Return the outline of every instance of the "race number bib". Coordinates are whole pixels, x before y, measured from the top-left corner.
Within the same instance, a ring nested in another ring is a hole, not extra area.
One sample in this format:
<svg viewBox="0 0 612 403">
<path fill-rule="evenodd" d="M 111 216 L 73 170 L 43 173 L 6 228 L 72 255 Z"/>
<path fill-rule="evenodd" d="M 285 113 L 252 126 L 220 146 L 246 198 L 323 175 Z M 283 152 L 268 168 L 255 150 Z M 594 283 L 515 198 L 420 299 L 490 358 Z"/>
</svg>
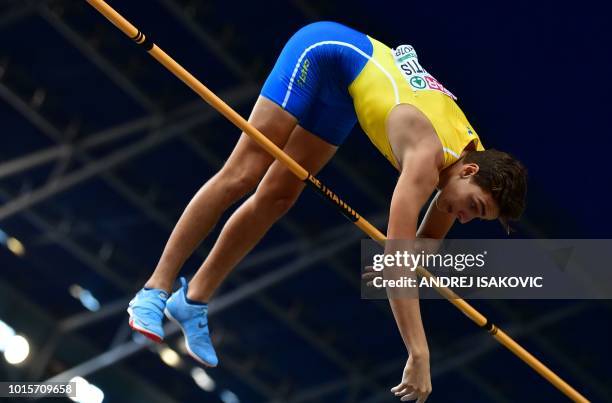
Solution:
<svg viewBox="0 0 612 403">
<path fill-rule="evenodd" d="M 400 69 L 403 76 L 413 90 L 431 90 L 440 91 L 455 100 L 458 99 L 421 66 L 418 60 L 416 52 L 412 46 L 408 45 L 402 45 L 392 50 L 392 52 L 396 66 Z"/>
</svg>

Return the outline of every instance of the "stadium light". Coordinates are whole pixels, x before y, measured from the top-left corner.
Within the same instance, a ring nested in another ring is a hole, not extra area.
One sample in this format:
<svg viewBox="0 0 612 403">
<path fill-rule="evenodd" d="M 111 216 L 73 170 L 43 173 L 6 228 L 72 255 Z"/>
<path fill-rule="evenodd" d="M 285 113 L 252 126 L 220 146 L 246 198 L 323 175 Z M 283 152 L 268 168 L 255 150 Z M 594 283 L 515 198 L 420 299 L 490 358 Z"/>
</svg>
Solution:
<svg viewBox="0 0 612 403">
<path fill-rule="evenodd" d="M 21 257 L 21 256 L 25 255 L 25 247 L 21 241 L 14 237 L 8 235 L 7 233 L 0 229 L 0 245 L 3 245 L 14 254 Z"/>
<path fill-rule="evenodd" d="M 231 391 L 226 389 L 221 392 L 219 396 L 223 403 L 240 403 L 240 401 L 237 395 Z"/>
<path fill-rule="evenodd" d="M 104 394 L 102 390 L 95 385 L 90 383 L 85 379 L 79 376 L 72 378 L 69 382 L 76 384 L 76 396 L 69 398 L 73 401 L 81 403 L 102 403 L 104 399 Z"/>
<path fill-rule="evenodd" d="M 29 342 L 24 336 L 15 334 L 8 339 L 4 347 L 4 357 L 7 362 L 13 365 L 17 365 L 25 361 L 29 354 L 30 350 Z"/>
<path fill-rule="evenodd" d="M 159 348 L 158 352 L 162 361 L 171 367 L 178 367 L 182 361 L 180 355 L 169 347 L 167 346 L 163 346 Z"/>
<path fill-rule="evenodd" d="M 0 320 L 0 352 L 6 351 L 5 350 L 6 346 L 10 338 L 11 339 L 15 334 L 15 332 L 13 328 L 4 322 Z"/>
<path fill-rule="evenodd" d="M 76 299 L 78 299 L 85 308 L 91 311 L 98 311 L 100 308 L 100 303 L 89 290 L 85 289 L 78 284 L 74 284 L 69 287 L 69 293 Z"/>
<path fill-rule="evenodd" d="M 202 389 L 208 392 L 214 391 L 216 385 L 214 380 L 209 376 L 205 370 L 199 367 L 194 367 L 191 371 L 191 375 L 197 385 Z"/>
</svg>

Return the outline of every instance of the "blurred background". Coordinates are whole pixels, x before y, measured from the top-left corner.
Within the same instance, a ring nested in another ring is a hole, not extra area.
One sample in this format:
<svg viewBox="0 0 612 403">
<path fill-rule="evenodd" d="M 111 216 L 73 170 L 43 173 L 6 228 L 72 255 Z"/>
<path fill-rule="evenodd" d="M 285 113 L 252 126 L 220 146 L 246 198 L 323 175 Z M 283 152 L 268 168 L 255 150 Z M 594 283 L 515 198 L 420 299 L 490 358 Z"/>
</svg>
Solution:
<svg viewBox="0 0 612 403">
<path fill-rule="evenodd" d="M 387 389 L 400 382 L 406 354 L 386 302 L 360 300 L 359 281 L 360 232 L 315 195 L 306 191 L 293 209 L 238 268 L 218 294 L 211 317 L 213 336 L 222 362 L 217 369 L 202 369 L 185 354 L 184 344 L 177 334 L 155 347 L 130 332 L 124 307 L 153 269 L 176 219 L 197 189 L 220 167 L 238 138 L 239 132 L 83 1 L 44 1 L 4 0 L 0 2 L 0 347 L 0 380 L 37 381 L 66 375 L 86 385 L 80 402 L 396 402 Z M 453 93 L 486 146 L 508 151 L 523 161 L 530 171 L 528 209 L 513 238 L 611 238 L 609 200 L 610 119 L 612 104 L 610 12 L 598 2 L 446 2 L 286 1 L 115 0 L 108 2 L 246 118 L 263 82 L 285 42 L 299 27 L 316 20 L 333 20 L 347 24 L 391 46 L 408 43 L 416 47 L 423 65 Z M 422 301 L 422 309 L 432 357 L 433 402 L 564 402 L 562 395 L 446 301 Z M 610 401 L 611 301 L 544 301 L 476 301 L 472 304 L 593 401 Z M 354 208 L 384 231 L 396 173 L 358 128 L 319 176 Z M 495 238 L 507 236 L 497 222 L 478 222 L 454 227 L 449 237 Z M 183 273 L 191 276 L 211 246 L 219 227 L 184 267 Z"/>
</svg>

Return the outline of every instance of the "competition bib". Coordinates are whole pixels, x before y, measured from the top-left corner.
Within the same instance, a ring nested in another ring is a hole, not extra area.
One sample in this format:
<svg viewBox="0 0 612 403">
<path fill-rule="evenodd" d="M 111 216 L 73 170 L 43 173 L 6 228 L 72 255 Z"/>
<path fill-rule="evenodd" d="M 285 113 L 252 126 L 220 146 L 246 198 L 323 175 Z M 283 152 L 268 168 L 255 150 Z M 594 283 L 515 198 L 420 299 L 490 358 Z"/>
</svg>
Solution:
<svg viewBox="0 0 612 403">
<path fill-rule="evenodd" d="M 395 63 L 402 73 L 403 76 L 413 90 L 433 90 L 441 92 L 455 100 L 458 99 L 420 65 L 416 52 L 412 46 L 408 45 L 401 45 L 396 48 L 391 50 L 394 58 Z"/>
</svg>

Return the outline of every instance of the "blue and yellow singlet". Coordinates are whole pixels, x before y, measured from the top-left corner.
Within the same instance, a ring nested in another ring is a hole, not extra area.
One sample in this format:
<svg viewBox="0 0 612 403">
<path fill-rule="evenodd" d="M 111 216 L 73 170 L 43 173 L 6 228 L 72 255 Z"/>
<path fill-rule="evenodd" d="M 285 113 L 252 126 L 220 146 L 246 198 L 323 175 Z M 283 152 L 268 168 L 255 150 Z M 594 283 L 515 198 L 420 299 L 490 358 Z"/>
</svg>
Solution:
<svg viewBox="0 0 612 403">
<path fill-rule="evenodd" d="M 430 120 L 442 144 L 444 155 L 444 169 L 456 161 L 468 144 L 473 143 L 478 151 L 484 149 L 477 134 L 455 101 L 456 97 L 422 67 L 413 46 L 403 45 L 393 49 L 366 35 L 340 24 L 332 22 L 318 22 L 306 26 L 295 33 L 285 46 L 263 87 L 261 95 L 275 102 L 297 118 L 300 125 L 331 144 L 341 145 L 357 121 L 372 142 L 394 167 L 399 168 L 387 136 L 386 123 L 389 113 L 397 104 L 409 104 L 414 106 Z"/>
</svg>

